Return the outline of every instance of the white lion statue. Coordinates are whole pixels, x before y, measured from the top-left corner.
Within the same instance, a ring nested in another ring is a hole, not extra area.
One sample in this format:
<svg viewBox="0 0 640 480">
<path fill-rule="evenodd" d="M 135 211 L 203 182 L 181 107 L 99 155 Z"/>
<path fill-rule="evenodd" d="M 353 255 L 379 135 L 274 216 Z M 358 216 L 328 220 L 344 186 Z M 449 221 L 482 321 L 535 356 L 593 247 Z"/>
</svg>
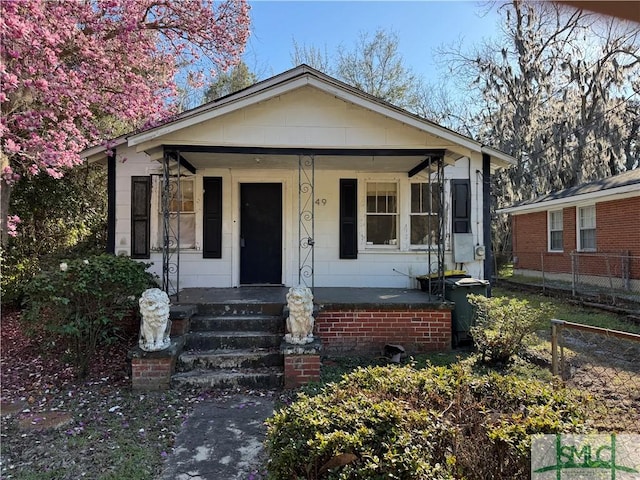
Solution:
<svg viewBox="0 0 640 480">
<path fill-rule="evenodd" d="M 170 341 L 171 321 L 169 320 L 170 308 L 170 303 L 168 295 L 160 289 L 156 288 L 152 288 L 144 291 L 139 300 L 140 311 L 142 318 L 139 340 L 139 346 L 142 350 L 149 351 L 157 351 L 162 350 L 170 346 L 171 340 Z"/>
<path fill-rule="evenodd" d="M 290 288 L 286 296 L 289 311 L 289 315 L 286 321 L 287 333 L 284 338 L 288 343 L 301 345 L 313 342 L 314 339 L 313 334 L 314 321 L 313 312 L 313 296 L 310 289 L 306 287 L 299 286 Z"/>
</svg>

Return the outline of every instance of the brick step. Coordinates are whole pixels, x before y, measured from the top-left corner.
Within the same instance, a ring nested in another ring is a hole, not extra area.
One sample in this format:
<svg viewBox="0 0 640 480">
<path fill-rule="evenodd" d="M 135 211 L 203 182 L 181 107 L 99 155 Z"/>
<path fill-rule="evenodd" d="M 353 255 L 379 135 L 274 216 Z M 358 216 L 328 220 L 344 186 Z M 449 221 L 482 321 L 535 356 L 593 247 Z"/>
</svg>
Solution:
<svg viewBox="0 0 640 480">
<path fill-rule="evenodd" d="M 200 369 L 174 374 L 171 380 L 175 384 L 185 384 L 203 387 L 218 388 L 244 387 L 261 389 L 282 388 L 284 381 L 283 379 L 284 375 L 282 368 L 270 367 L 272 368 L 254 369 L 222 370 L 204 370 Z"/>
<path fill-rule="evenodd" d="M 186 335 L 186 339 L 185 350 L 197 350 L 242 349 L 269 348 L 278 348 L 282 340 L 283 334 L 260 331 L 246 331 L 242 332 L 238 331 L 208 331 L 204 332 L 191 332 Z"/>
<path fill-rule="evenodd" d="M 224 350 L 216 349 L 218 350 L 196 351 L 188 351 L 184 352 L 179 356 L 176 368 L 179 371 L 185 372 L 197 369 L 226 369 L 249 368 L 276 367 L 283 367 L 284 363 L 284 359 L 279 349 L 248 349 Z"/>
<path fill-rule="evenodd" d="M 285 327 L 285 323 L 281 316 L 255 315 L 250 315 L 237 316 L 229 315 L 197 315 L 191 318 L 190 332 L 217 331 L 233 331 L 237 332 L 250 331 L 261 331 L 274 333 L 278 333 L 284 336 Z"/>
<path fill-rule="evenodd" d="M 281 316 L 283 310 L 284 304 L 280 303 L 252 303 L 248 302 L 234 303 L 204 303 L 198 304 L 198 315 L 230 316 L 255 315 Z"/>
</svg>

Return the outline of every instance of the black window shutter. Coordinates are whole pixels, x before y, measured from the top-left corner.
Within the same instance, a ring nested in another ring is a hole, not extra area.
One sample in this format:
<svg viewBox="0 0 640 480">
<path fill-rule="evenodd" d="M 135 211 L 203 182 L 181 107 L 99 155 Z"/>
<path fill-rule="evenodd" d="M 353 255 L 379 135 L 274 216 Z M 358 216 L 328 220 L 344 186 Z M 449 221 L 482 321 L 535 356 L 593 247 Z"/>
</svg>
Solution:
<svg viewBox="0 0 640 480">
<path fill-rule="evenodd" d="M 340 259 L 357 259 L 357 179 L 340 179 Z"/>
<path fill-rule="evenodd" d="M 222 258 L 222 177 L 203 177 L 204 198 L 203 219 L 203 258 Z"/>
<path fill-rule="evenodd" d="M 151 195 L 151 177 L 147 176 L 133 176 L 131 179 L 131 245 L 131 258 L 150 258 L 150 217 Z"/>
<path fill-rule="evenodd" d="M 471 231 L 470 225 L 471 221 L 470 214 L 471 210 L 470 181 L 465 179 L 466 180 L 452 180 L 452 212 L 452 225 L 453 233 L 470 233 Z"/>
</svg>

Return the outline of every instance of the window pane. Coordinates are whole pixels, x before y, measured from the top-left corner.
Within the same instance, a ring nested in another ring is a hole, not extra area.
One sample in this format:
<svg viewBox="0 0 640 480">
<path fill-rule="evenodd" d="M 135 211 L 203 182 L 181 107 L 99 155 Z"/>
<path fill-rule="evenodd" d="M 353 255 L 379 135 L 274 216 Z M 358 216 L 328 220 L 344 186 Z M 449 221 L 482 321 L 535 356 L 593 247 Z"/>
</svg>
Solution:
<svg viewBox="0 0 640 480">
<path fill-rule="evenodd" d="M 579 214 L 579 219 L 580 229 L 584 228 L 589 229 L 595 228 L 595 206 L 590 206 L 581 208 L 580 207 Z"/>
<path fill-rule="evenodd" d="M 417 183 L 411 183 L 411 213 L 422 213 L 421 206 L 421 184 Z"/>
<path fill-rule="evenodd" d="M 182 211 L 189 212 L 194 212 L 194 182 L 191 180 L 181 180 Z"/>
<path fill-rule="evenodd" d="M 397 185 L 394 183 L 367 183 L 367 212 L 372 213 L 397 213 Z"/>
<path fill-rule="evenodd" d="M 375 245 L 397 244 L 396 223 L 397 215 L 367 215 L 367 242 L 371 242 Z"/>
<path fill-rule="evenodd" d="M 437 216 L 433 215 L 411 215 L 411 245 L 435 245 L 437 238 Z"/>
<path fill-rule="evenodd" d="M 411 186 L 411 213 L 438 213 L 439 209 L 440 199 L 439 184 L 435 183 L 413 183 Z"/>
<path fill-rule="evenodd" d="M 195 248 L 195 214 L 180 214 L 180 248 L 190 249 L 191 248 Z M 177 215 L 173 216 L 170 216 L 170 223 L 171 233 L 177 236 L 178 232 L 177 228 L 178 224 L 178 220 Z"/>
<path fill-rule="evenodd" d="M 374 213 L 376 212 L 376 197 L 377 196 L 368 194 L 367 197 L 367 212 Z"/>
<path fill-rule="evenodd" d="M 580 231 L 580 249 L 585 250 L 596 250 L 596 229 L 584 229 Z"/>
<path fill-rule="evenodd" d="M 192 179 L 182 179 L 180 182 L 180 191 L 178 192 L 177 180 L 170 180 L 170 195 L 169 208 L 171 212 L 175 212 L 179 211 L 186 212 L 194 212 L 194 184 Z"/>
<path fill-rule="evenodd" d="M 550 250 L 561 251 L 563 248 L 563 232 L 561 231 L 552 231 L 550 234 Z"/>
<path fill-rule="evenodd" d="M 551 212 L 550 215 L 550 229 L 553 230 L 562 230 L 563 228 L 563 212 L 561 211 L 557 211 L 555 212 Z"/>
</svg>

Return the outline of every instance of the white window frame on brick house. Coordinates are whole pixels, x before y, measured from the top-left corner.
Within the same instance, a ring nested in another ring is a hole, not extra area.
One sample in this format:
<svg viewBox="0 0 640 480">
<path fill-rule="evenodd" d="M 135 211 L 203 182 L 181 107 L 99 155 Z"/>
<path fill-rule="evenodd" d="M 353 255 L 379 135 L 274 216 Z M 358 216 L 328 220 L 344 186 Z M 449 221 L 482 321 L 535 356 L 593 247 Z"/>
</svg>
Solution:
<svg viewBox="0 0 640 480">
<path fill-rule="evenodd" d="M 550 210 L 548 213 L 548 252 L 563 252 L 563 210 Z M 559 247 L 558 244 L 558 236 L 559 238 Z"/>
<path fill-rule="evenodd" d="M 596 251 L 597 246 L 596 221 L 596 208 L 595 204 L 577 207 L 576 212 L 576 219 L 577 245 L 579 251 Z M 589 244 L 585 246 L 587 239 L 589 240 Z"/>
</svg>

